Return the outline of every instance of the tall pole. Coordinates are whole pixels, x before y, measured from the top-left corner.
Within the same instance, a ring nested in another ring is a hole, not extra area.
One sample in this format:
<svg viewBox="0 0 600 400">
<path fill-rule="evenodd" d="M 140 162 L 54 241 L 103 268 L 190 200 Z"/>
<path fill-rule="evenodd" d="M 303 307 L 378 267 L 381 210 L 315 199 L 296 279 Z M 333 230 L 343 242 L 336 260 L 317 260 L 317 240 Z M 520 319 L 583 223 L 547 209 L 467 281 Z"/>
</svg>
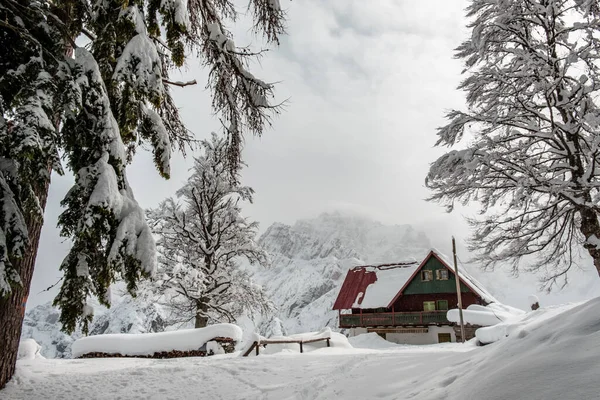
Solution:
<svg viewBox="0 0 600 400">
<path fill-rule="evenodd" d="M 452 241 L 453 257 L 455 271 L 456 285 L 457 294 L 458 300 L 458 306 L 460 319 L 461 337 L 461 342 L 464 343 L 465 341 L 465 335 L 463 315 L 462 306 L 462 302 L 460 286 L 460 282 L 458 265 L 457 261 L 456 248 L 455 239 L 456 238 L 452 237 Z"/>
</svg>

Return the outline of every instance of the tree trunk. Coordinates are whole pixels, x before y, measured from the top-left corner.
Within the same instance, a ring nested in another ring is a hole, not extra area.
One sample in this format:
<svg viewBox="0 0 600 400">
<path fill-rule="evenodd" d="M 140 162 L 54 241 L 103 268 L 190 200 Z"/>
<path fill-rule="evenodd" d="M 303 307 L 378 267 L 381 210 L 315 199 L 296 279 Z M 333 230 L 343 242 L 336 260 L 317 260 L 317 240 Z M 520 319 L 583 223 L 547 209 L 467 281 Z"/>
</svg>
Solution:
<svg viewBox="0 0 600 400">
<path fill-rule="evenodd" d="M 48 165 L 48 179 L 32 183 L 33 191 L 38 199 L 42 216 L 38 217 L 29 213 L 24 215 L 28 230 L 29 245 L 22 259 L 12 261 L 21 278 L 21 286 L 12 288 L 11 294 L 4 299 L 0 298 L 0 390 L 5 387 L 6 383 L 10 380 L 15 371 L 18 350 L 27 300 L 29 293 L 37 255 L 43 222 L 43 217 L 47 201 L 52 170 L 51 165 Z M 66 40 L 64 48 L 65 58 L 72 58 L 73 51 L 72 41 Z M 58 133 L 60 125 L 60 117 L 56 116 L 54 123 Z M 69 20 L 72 9 L 67 9 L 63 21 Z"/>
<path fill-rule="evenodd" d="M 198 300 L 196 306 L 197 306 L 197 310 L 195 318 L 195 328 L 203 328 L 207 326 L 208 320 L 206 313 L 208 309 L 208 302 L 206 298 L 200 298 L 202 299 Z"/>
<path fill-rule="evenodd" d="M 585 237 L 586 241 L 584 245 L 591 257 L 599 275 L 600 275 L 600 223 L 598 220 L 598 216 L 594 210 L 587 208 L 583 208 L 579 210 L 581 218 L 581 225 L 580 230 Z"/>
<path fill-rule="evenodd" d="M 0 389 L 2 389 L 14 374 L 26 304 L 34 269 L 43 222 L 43 218 L 36 218 L 30 214 L 24 215 L 27 224 L 29 239 L 29 245 L 22 259 L 12 261 L 21 278 L 22 286 L 13 287 L 11 294 L 0 300 Z M 45 209 L 50 180 L 34 189 L 39 200 L 42 211 Z"/>
</svg>

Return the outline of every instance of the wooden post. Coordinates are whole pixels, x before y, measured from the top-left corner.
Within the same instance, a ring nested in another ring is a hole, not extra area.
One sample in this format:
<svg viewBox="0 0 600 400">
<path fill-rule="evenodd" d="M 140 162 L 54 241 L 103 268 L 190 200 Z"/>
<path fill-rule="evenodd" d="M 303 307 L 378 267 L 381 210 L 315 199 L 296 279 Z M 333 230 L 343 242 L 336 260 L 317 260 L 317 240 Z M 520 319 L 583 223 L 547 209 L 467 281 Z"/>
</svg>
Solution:
<svg viewBox="0 0 600 400">
<path fill-rule="evenodd" d="M 255 343 L 256 351 L 256 356 L 260 355 L 259 354 L 259 349 L 260 345 L 259 342 L 253 342 Z"/>
<path fill-rule="evenodd" d="M 303 353 L 303 342 L 301 341 L 299 342 L 300 348 L 300 353 Z"/>
<path fill-rule="evenodd" d="M 325 341 L 327 341 L 327 347 L 330 347 L 330 339 L 329 338 Z"/>
<path fill-rule="evenodd" d="M 456 285 L 457 294 L 458 300 L 458 305 L 460 321 L 461 335 L 461 342 L 464 343 L 465 341 L 465 333 L 463 316 L 462 305 L 462 299 L 461 295 L 460 282 L 458 265 L 457 261 L 456 248 L 455 239 L 456 238 L 452 237 L 452 241 L 453 257 L 455 271 Z"/>
</svg>

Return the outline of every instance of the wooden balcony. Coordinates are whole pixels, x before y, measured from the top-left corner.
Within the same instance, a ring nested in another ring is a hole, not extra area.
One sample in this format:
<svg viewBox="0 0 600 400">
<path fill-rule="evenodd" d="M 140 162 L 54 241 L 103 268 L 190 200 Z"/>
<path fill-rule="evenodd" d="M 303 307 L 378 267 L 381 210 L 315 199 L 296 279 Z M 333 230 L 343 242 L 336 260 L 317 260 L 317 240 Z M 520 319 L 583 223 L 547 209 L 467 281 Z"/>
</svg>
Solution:
<svg viewBox="0 0 600 400">
<path fill-rule="evenodd" d="M 446 325 L 451 324 L 446 317 L 447 311 L 424 311 L 422 312 L 399 312 L 377 313 L 349 314 L 340 314 L 339 328 L 365 327 L 394 326 L 407 326 Z"/>
</svg>

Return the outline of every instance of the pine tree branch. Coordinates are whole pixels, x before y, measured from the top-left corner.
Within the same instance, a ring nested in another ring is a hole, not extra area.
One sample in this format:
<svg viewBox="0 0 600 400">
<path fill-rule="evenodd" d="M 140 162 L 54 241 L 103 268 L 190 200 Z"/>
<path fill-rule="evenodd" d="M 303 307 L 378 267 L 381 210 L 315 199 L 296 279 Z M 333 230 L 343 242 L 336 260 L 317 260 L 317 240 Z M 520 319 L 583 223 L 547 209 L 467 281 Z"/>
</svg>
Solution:
<svg viewBox="0 0 600 400">
<path fill-rule="evenodd" d="M 191 85 L 196 85 L 197 83 L 197 81 L 195 79 L 191 81 L 184 82 L 180 81 L 172 81 L 165 79 L 163 79 L 163 83 L 176 86 L 183 87 Z"/>
<path fill-rule="evenodd" d="M 40 294 L 48 291 L 59 284 L 64 278 L 65 277 L 60 277 L 57 282 L 51 285 L 47 288 L 39 292 L 38 294 Z"/>
</svg>

